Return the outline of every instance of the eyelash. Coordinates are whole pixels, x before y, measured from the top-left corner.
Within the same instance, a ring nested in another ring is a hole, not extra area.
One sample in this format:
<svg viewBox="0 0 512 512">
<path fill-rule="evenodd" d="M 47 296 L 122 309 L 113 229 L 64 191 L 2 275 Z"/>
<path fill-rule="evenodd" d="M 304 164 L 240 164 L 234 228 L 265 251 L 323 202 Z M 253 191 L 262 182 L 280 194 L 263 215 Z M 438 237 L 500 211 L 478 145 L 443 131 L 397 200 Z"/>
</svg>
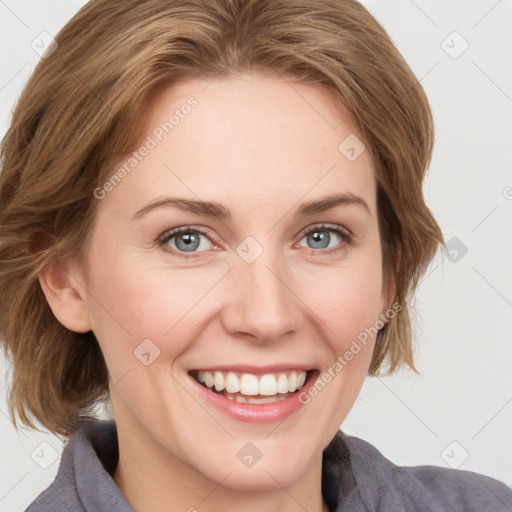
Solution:
<svg viewBox="0 0 512 512">
<path fill-rule="evenodd" d="M 164 233 L 158 237 L 157 242 L 165 251 L 170 252 L 174 255 L 184 258 L 192 258 L 199 257 L 203 251 L 199 251 L 199 253 L 184 253 L 165 246 L 171 239 L 183 234 L 198 234 L 206 236 L 212 243 L 216 243 L 208 236 L 208 232 L 198 228 L 194 228 L 190 226 L 184 226 Z M 337 234 L 343 240 L 344 244 L 350 246 L 354 245 L 354 235 L 347 230 L 338 226 L 334 226 L 325 224 L 321 224 L 310 228 L 302 232 L 300 235 L 299 241 L 309 234 L 320 231 L 328 231 Z M 320 253 L 323 255 L 329 255 L 343 249 L 345 245 L 340 245 L 326 249 L 317 249 L 307 248 L 313 253 Z"/>
</svg>

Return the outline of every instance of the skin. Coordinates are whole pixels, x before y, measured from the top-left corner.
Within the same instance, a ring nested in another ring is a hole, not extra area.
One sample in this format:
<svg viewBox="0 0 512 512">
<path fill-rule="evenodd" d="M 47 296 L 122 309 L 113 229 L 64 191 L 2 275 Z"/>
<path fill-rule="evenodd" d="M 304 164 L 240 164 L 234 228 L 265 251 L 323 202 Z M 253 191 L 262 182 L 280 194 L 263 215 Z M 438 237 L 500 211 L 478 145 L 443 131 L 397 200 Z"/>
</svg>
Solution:
<svg viewBox="0 0 512 512">
<path fill-rule="evenodd" d="M 324 89 L 255 74 L 245 74 L 227 78 L 192 78 L 158 91 L 149 106 L 145 138 L 193 95 L 199 103 L 99 204 L 84 269 L 71 259 L 51 267 L 40 276 L 41 286 L 56 317 L 67 327 L 78 332 L 93 331 L 100 344 L 109 370 L 112 403 L 118 430 L 121 459 L 113 478 L 135 510 L 262 511 L 322 511 L 321 476 L 322 452 L 345 419 L 359 394 L 368 370 L 374 344 L 373 338 L 311 402 L 280 423 L 259 424 L 237 421 L 214 408 L 204 408 L 187 371 L 206 365 L 237 364 L 269 365 L 277 363 L 306 364 L 325 372 L 363 330 L 372 325 L 390 306 L 392 297 L 384 295 L 374 169 L 367 150 L 351 163 L 337 148 L 348 135 L 358 133 L 350 119 L 334 105 Z M 229 221 L 167 207 L 154 210 L 132 222 L 134 213 L 152 201 L 165 196 L 217 201 L 232 212 Z M 370 209 L 348 204 L 301 218 L 294 216 L 300 203 L 333 194 L 347 191 L 364 199 Z M 179 258 L 176 238 L 160 246 L 156 241 L 162 233 L 184 225 L 207 230 L 212 240 L 202 234 L 200 248 Z M 323 223 L 341 227 L 352 232 L 357 243 L 352 246 L 331 231 L 329 246 L 340 249 L 329 255 L 302 232 Z M 144 338 L 152 340 L 161 354 L 147 367 L 133 353 Z M 250 235 L 264 250 L 252 264 L 240 257 L 235 249 Z M 263 454 L 257 465 L 247 469 L 236 456 L 239 450 L 250 440 Z"/>
</svg>

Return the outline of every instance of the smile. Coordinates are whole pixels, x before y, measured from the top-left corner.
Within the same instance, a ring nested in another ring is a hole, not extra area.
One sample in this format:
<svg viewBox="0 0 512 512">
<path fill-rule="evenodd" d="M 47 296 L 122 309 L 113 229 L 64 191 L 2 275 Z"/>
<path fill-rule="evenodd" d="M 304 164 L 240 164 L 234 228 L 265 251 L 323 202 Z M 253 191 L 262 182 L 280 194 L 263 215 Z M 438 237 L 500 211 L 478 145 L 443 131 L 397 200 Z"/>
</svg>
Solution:
<svg viewBox="0 0 512 512">
<path fill-rule="evenodd" d="M 288 372 L 270 373 L 259 375 L 250 373 L 226 372 L 218 370 L 211 371 L 199 371 L 191 375 L 205 387 L 218 394 L 222 395 L 228 399 L 243 403 L 260 404 L 271 403 L 288 398 L 303 387 L 307 377 L 307 372 L 302 370 L 298 371 L 293 370 Z"/>
</svg>

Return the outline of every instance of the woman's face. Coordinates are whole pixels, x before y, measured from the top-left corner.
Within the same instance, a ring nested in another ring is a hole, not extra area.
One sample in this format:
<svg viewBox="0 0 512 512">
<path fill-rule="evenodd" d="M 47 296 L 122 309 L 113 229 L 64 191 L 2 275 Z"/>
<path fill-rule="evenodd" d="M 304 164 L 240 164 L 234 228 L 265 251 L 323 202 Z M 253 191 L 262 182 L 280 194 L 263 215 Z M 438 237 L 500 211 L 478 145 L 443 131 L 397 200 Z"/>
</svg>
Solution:
<svg viewBox="0 0 512 512">
<path fill-rule="evenodd" d="M 112 402 L 121 440 L 129 440 L 134 459 L 152 455 L 155 466 L 165 461 L 186 472 L 217 481 L 227 476 L 224 486 L 254 489 L 290 485 L 321 461 L 321 452 L 336 433 L 354 403 L 367 373 L 375 340 L 370 334 L 362 344 L 357 337 L 374 325 L 389 304 L 384 294 L 374 172 L 368 151 L 364 151 L 350 120 L 342 115 L 321 88 L 292 83 L 279 79 L 247 74 L 224 79 L 190 79 L 160 91 L 150 104 L 146 134 L 133 161 L 123 157 L 112 169 L 113 183 L 97 191 L 98 210 L 88 254 L 85 302 L 92 329 L 101 346 L 110 373 Z M 297 387 L 292 372 L 302 373 L 308 371 L 304 390 L 313 387 L 318 377 L 325 376 L 313 397 L 284 391 Z M 234 400 L 202 386 L 197 378 L 211 384 L 243 387 Z M 359 198 L 322 207 L 312 205 L 334 195 Z M 256 392 L 271 403 L 253 403 Z M 177 229 L 190 229 L 190 233 L 174 233 Z"/>
</svg>

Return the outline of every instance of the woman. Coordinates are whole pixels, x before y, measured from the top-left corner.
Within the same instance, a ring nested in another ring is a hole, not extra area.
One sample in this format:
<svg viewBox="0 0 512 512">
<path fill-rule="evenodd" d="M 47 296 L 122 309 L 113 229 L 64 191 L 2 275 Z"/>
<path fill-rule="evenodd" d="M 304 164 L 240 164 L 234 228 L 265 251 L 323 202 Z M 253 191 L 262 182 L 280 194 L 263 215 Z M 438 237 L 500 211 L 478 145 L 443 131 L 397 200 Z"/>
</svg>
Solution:
<svg viewBox="0 0 512 512">
<path fill-rule="evenodd" d="M 397 467 L 366 442 L 338 431 L 357 397 L 366 376 L 407 365 L 414 370 L 407 303 L 444 237 L 423 198 L 422 183 L 432 152 L 433 130 L 428 101 L 413 74 L 376 20 L 357 1 L 238 0 L 124 1 L 92 0 L 63 28 L 23 91 L 2 146 L 0 237 L 0 326 L 4 347 L 15 365 L 9 406 L 13 417 L 34 428 L 32 416 L 53 433 L 69 438 L 56 481 L 27 508 L 30 512 L 52 510 L 287 510 L 291 511 L 510 510 L 512 494 L 500 481 L 474 473 L 428 466 Z M 107 398 L 112 404 L 115 423 L 95 420 L 90 407 Z"/>
</svg>

